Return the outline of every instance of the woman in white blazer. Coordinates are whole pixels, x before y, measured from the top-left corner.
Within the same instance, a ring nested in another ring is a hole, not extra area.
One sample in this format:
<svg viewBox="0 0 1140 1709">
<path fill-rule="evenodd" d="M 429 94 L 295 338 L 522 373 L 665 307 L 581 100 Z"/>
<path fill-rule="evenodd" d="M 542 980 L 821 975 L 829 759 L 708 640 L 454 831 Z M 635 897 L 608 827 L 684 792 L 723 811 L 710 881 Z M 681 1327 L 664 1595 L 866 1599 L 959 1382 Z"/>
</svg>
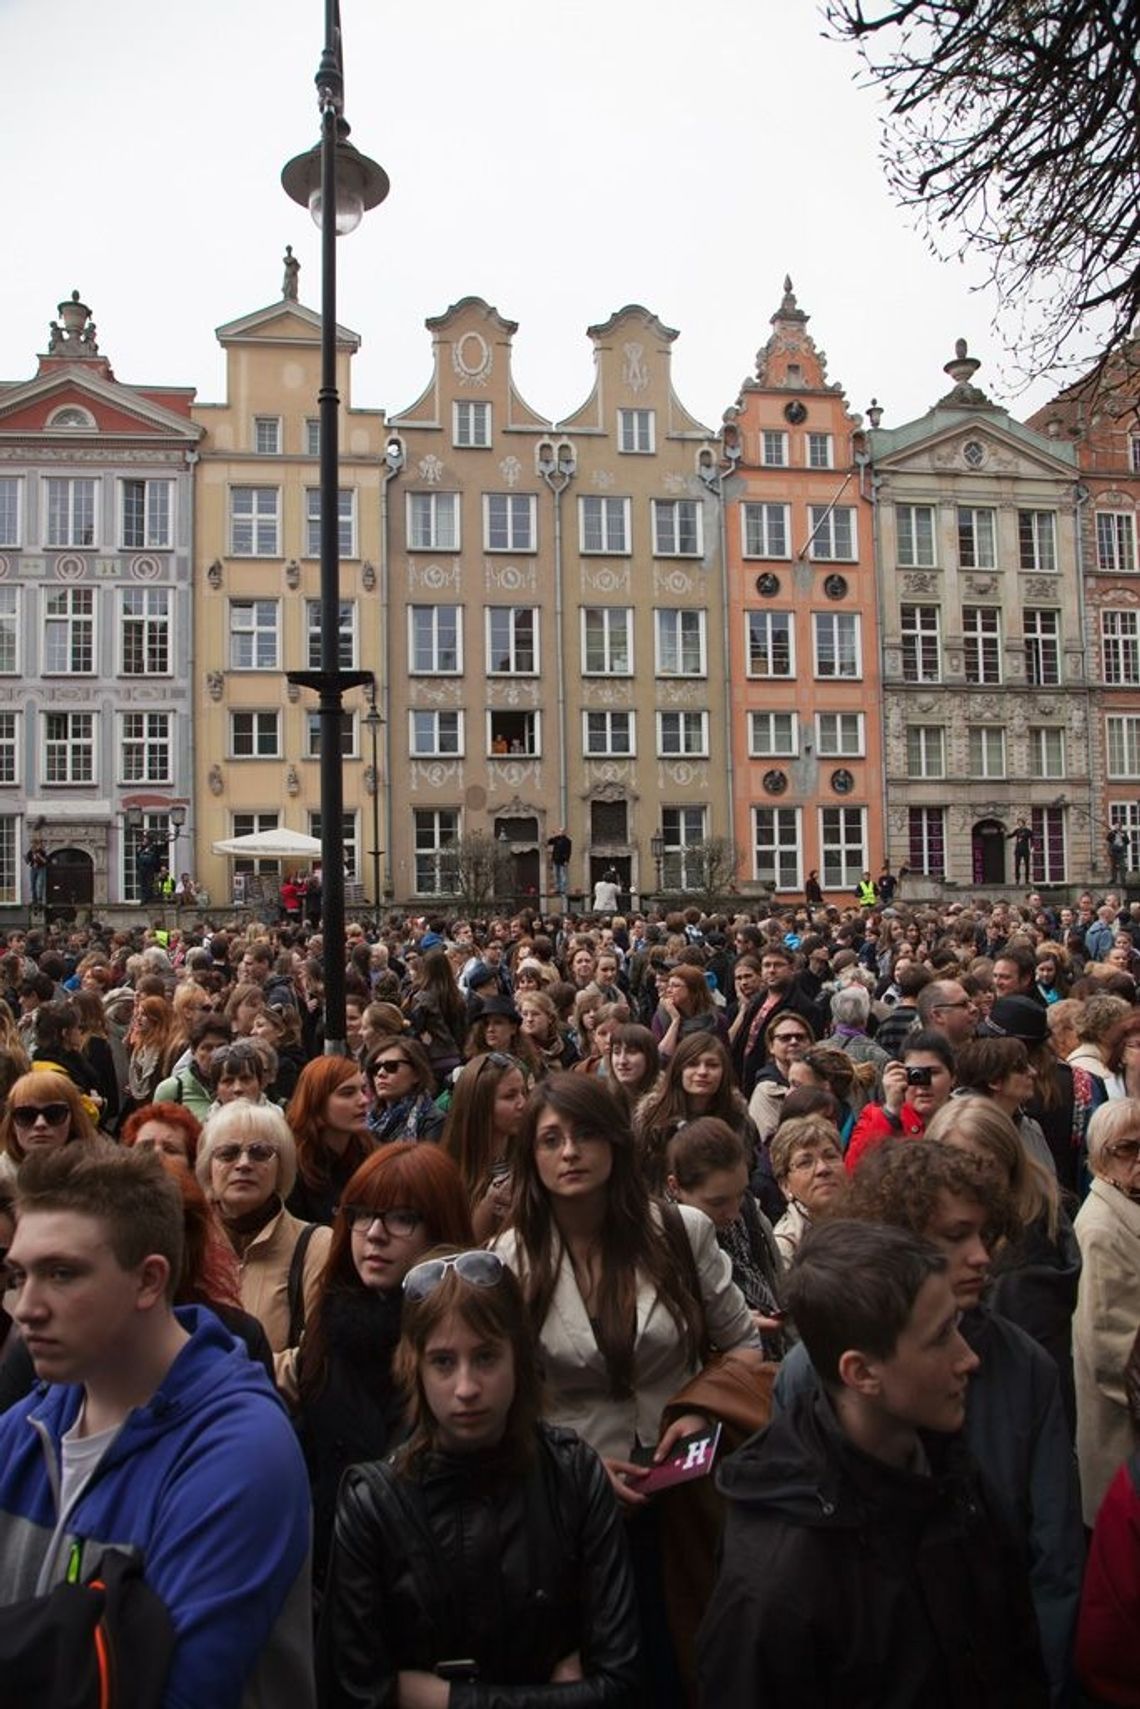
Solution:
<svg viewBox="0 0 1140 1709">
<path fill-rule="evenodd" d="M 1088 1162 L 1095 1178 L 1074 1223 L 1083 1261 L 1073 1328 L 1073 1348 L 1077 1411 L 1077 1447 L 1085 1524 L 1091 1527 L 1111 1480 L 1134 1446 L 1126 1397 L 1125 1369 L 1140 1326 L 1140 1100 L 1120 1097 L 1101 1106 L 1092 1117 L 1087 1134 Z"/>
</svg>

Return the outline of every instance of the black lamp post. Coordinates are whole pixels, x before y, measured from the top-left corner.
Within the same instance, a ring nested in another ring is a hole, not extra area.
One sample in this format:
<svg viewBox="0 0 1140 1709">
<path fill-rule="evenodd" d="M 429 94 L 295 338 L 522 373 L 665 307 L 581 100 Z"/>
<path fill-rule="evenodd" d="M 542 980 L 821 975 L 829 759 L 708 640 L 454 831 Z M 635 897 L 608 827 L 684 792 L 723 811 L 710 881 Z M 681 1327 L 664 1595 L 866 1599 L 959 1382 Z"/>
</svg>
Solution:
<svg viewBox="0 0 1140 1709">
<path fill-rule="evenodd" d="M 664 847 L 665 847 L 663 834 L 659 831 L 653 834 L 650 839 L 650 851 L 656 867 L 656 889 L 659 897 L 662 890 Z"/>
<path fill-rule="evenodd" d="M 321 382 L 319 394 L 320 444 L 320 670 L 288 673 L 288 680 L 319 693 L 322 874 L 322 923 L 325 970 L 325 1054 L 347 1055 L 345 1015 L 345 894 L 341 733 L 344 691 L 370 682 L 370 673 L 339 669 L 339 609 L 338 394 L 336 384 L 336 237 L 354 230 L 366 210 L 379 204 L 388 193 L 389 181 L 384 169 L 358 152 L 348 140 L 349 127 L 343 116 L 344 86 L 339 0 L 325 0 L 325 41 L 316 80 L 321 121 L 321 141 L 307 153 L 292 159 L 281 172 L 286 194 L 310 211 L 321 232 Z"/>
<path fill-rule="evenodd" d="M 363 722 L 369 734 L 371 750 L 372 800 L 372 847 L 369 852 L 372 864 L 373 884 L 373 895 L 377 927 L 379 929 L 381 908 L 380 839 L 380 783 L 378 761 L 378 738 L 382 720 L 377 706 L 375 677 L 369 683 L 369 707 Z"/>
</svg>

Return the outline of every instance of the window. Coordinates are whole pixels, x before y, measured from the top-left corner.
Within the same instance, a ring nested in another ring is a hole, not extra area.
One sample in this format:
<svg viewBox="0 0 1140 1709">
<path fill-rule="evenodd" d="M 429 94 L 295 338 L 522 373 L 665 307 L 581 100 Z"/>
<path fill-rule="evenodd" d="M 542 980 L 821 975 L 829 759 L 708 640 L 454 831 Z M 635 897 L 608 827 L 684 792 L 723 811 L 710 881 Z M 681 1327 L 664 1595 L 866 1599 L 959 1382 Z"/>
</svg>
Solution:
<svg viewBox="0 0 1140 1709">
<path fill-rule="evenodd" d="M 1116 715 L 1106 717 L 1107 772 L 1111 778 L 1131 778 L 1140 777 L 1140 716 Z"/>
<path fill-rule="evenodd" d="M 1062 778 L 1065 774 L 1064 732 L 1061 728 L 1043 727 L 1031 727 L 1029 731 L 1029 773 L 1031 777 L 1046 779 Z"/>
<path fill-rule="evenodd" d="M 451 551 L 460 547 L 460 506 L 458 493 L 410 493 L 406 495 L 408 546 L 414 550 Z"/>
<path fill-rule="evenodd" d="M 306 455 L 310 457 L 320 457 L 320 418 L 306 418 L 305 425 L 305 447 Z"/>
<path fill-rule="evenodd" d="M 652 500 L 654 553 L 659 556 L 700 556 L 702 549 L 702 507 L 697 500 Z"/>
<path fill-rule="evenodd" d="M 338 669 L 347 670 L 355 669 L 357 662 L 357 607 L 354 601 L 341 601 L 339 606 L 338 655 Z M 322 625 L 320 602 L 316 600 L 305 600 L 308 669 L 317 670 L 321 668 L 321 647 Z"/>
<path fill-rule="evenodd" d="M 747 675 L 758 678 L 785 678 L 794 676 L 794 651 L 791 613 L 774 611 L 750 611 L 746 613 L 747 625 Z"/>
<path fill-rule="evenodd" d="M 455 605 L 410 606 L 408 615 L 410 668 L 414 674 L 460 674 L 462 670 L 462 627 L 461 608 Z"/>
<path fill-rule="evenodd" d="M 358 727 L 355 713 L 344 712 L 341 719 L 340 750 L 342 758 L 358 758 L 358 746 L 357 741 Z M 305 740 L 305 758 L 316 759 L 320 757 L 321 741 L 321 715 L 319 710 L 308 709 L 306 713 Z"/>
<path fill-rule="evenodd" d="M 802 884 L 800 813 L 799 808 L 770 808 L 753 806 L 753 879 L 760 884 L 774 884 L 777 889 L 798 890 Z"/>
<path fill-rule="evenodd" d="M 484 494 L 484 548 L 489 551 L 532 552 L 536 549 L 536 496 L 524 494 Z"/>
<path fill-rule="evenodd" d="M 233 813 L 231 835 L 237 837 L 278 828 L 280 816 L 277 811 Z M 251 874 L 280 875 L 281 863 L 279 858 L 241 856 L 232 861 L 234 874 Z"/>
<path fill-rule="evenodd" d="M 167 812 L 145 812 L 141 826 L 126 826 L 122 841 L 123 865 L 121 879 L 122 888 L 121 893 L 124 900 L 137 902 L 141 900 L 137 862 L 137 856 L 145 836 L 153 832 L 161 846 L 165 846 L 169 839 L 170 824 Z M 247 868 L 252 869 L 253 862 L 246 862 Z M 240 861 L 234 864 L 242 865 Z"/>
<path fill-rule="evenodd" d="M 1062 807 L 1034 807 L 1031 811 L 1031 827 L 1034 832 L 1035 845 L 1031 857 L 1031 877 L 1033 885 L 1063 883 L 1067 880 L 1066 831 L 1066 810 Z"/>
<path fill-rule="evenodd" d="M 702 807 L 662 807 L 661 826 L 664 844 L 663 879 L 665 888 L 679 890 L 691 889 L 701 883 L 703 863 L 690 852 L 705 840 L 706 809 Z"/>
<path fill-rule="evenodd" d="M 824 808 L 820 810 L 821 883 L 825 889 L 832 888 L 852 890 L 868 866 L 866 850 L 865 808 L 852 806 Z"/>
<path fill-rule="evenodd" d="M 233 487 L 230 492 L 231 532 L 231 555 L 236 556 L 279 556 L 279 490 L 274 487 Z"/>
<path fill-rule="evenodd" d="M 767 467 L 785 467 L 788 463 L 788 437 L 786 431 L 766 430 L 761 433 L 761 464 Z"/>
<path fill-rule="evenodd" d="M 1108 806 L 1109 823 L 1114 826 L 1120 825 L 1130 837 L 1128 860 L 1129 867 L 1135 867 L 1137 860 L 1137 851 L 1140 847 L 1140 801 L 1109 801 Z"/>
<path fill-rule="evenodd" d="M 488 756 L 496 758 L 538 757 L 541 752 L 540 728 L 541 716 L 539 712 L 510 709 L 491 709 L 487 713 L 486 744 Z"/>
<path fill-rule="evenodd" d="M 91 674 L 94 670 L 94 589 L 72 586 L 68 587 L 47 587 L 44 591 L 44 674 Z"/>
<path fill-rule="evenodd" d="M 18 477 L 0 477 L 0 547 L 15 547 L 21 544 L 21 482 Z"/>
<path fill-rule="evenodd" d="M 1052 572 L 1056 570 L 1056 529 L 1054 512 L 1046 511 L 1018 511 L 1019 562 L 1021 570 Z"/>
<path fill-rule="evenodd" d="M 13 785 L 19 782 L 18 714 L 11 711 L 0 712 L 0 785 Z"/>
<path fill-rule="evenodd" d="M 618 409 L 618 436 L 619 450 L 624 453 L 652 454 L 655 449 L 655 412 L 651 409 Z"/>
<path fill-rule="evenodd" d="M 1130 469 L 1132 473 L 1140 473 L 1140 434 L 1130 434 L 1129 439 Z"/>
<path fill-rule="evenodd" d="M 121 481 L 121 536 L 123 549 L 167 549 L 173 546 L 172 521 L 172 481 L 157 479 L 151 480 L 133 479 Z"/>
<path fill-rule="evenodd" d="M 908 568 L 933 567 L 936 563 L 935 542 L 935 511 L 932 505 L 896 505 L 897 558 L 899 566 Z"/>
<path fill-rule="evenodd" d="M 76 547 L 93 546 L 96 535 L 96 481 L 92 478 L 53 478 L 46 478 L 47 502 L 46 545 L 50 547 Z"/>
<path fill-rule="evenodd" d="M 749 756 L 761 758 L 780 757 L 795 757 L 798 752 L 798 726 L 795 712 L 750 711 L 749 716 Z"/>
<path fill-rule="evenodd" d="M 987 508 L 959 507 L 957 515 L 959 559 L 961 568 L 995 568 L 997 564 L 996 547 L 996 511 Z"/>
<path fill-rule="evenodd" d="M 230 754 L 233 759 L 281 757 L 280 711 L 231 711 L 230 716 Z"/>
<path fill-rule="evenodd" d="M 230 668 L 236 670 L 277 670 L 279 666 L 279 603 L 275 600 L 230 600 Z"/>
<path fill-rule="evenodd" d="M 132 676 L 168 675 L 171 671 L 171 590 L 163 587 L 127 587 L 120 592 L 121 674 Z"/>
<path fill-rule="evenodd" d="M 789 557 L 788 536 L 788 505 L 775 503 L 746 503 L 741 507 L 742 521 L 742 549 L 744 557 L 775 558 Z"/>
<path fill-rule="evenodd" d="M 18 674 L 20 660 L 19 589 L 14 586 L 0 585 L 0 674 Z"/>
<path fill-rule="evenodd" d="M 46 712 L 44 718 L 43 784 L 47 785 L 90 784 L 95 781 L 94 741 L 95 716 L 90 712 Z"/>
<path fill-rule="evenodd" d="M 861 757 L 865 751 L 864 713 L 816 713 L 816 751 L 820 758 L 844 757 Z"/>
<path fill-rule="evenodd" d="M 19 898 L 19 871 L 17 833 L 18 823 L 15 816 L 1 816 L 0 821 L 0 902 L 16 902 Z"/>
<path fill-rule="evenodd" d="M 634 738 L 634 714 L 629 711 L 588 711 L 583 713 L 583 750 L 586 757 L 631 757 L 635 753 Z"/>
<path fill-rule="evenodd" d="M 813 614 L 813 630 L 815 657 L 815 676 L 822 679 L 857 679 L 861 674 L 861 637 L 860 618 L 858 613 L 827 612 Z"/>
<path fill-rule="evenodd" d="M 453 444 L 459 448 L 488 448 L 491 444 L 491 404 L 486 402 L 455 402 L 453 406 Z"/>
<path fill-rule="evenodd" d="M 942 726 L 923 725 L 919 726 L 908 726 L 906 731 L 907 775 L 912 778 L 941 778 L 945 776 L 945 733 Z"/>
<path fill-rule="evenodd" d="M 413 810 L 414 841 L 414 885 L 417 895 L 453 894 L 454 878 L 448 852 L 459 836 L 459 813 L 454 810 Z"/>
<path fill-rule="evenodd" d="M 902 605 L 901 610 L 902 675 L 905 682 L 920 683 L 935 683 L 941 681 L 940 609 L 936 606 Z"/>
<path fill-rule="evenodd" d="M 621 498 L 585 496 L 579 498 L 580 550 L 583 554 L 597 553 L 625 555 L 629 553 L 629 499 Z"/>
<path fill-rule="evenodd" d="M 659 757 L 708 757 L 708 714 L 704 711 L 657 711 L 657 747 Z"/>
<path fill-rule="evenodd" d="M 945 872 L 945 809 L 940 807 L 913 807 L 908 810 L 908 866 L 911 871 L 934 877 L 942 877 Z"/>
<path fill-rule="evenodd" d="M 535 674 L 538 669 L 538 613 L 532 607 L 488 607 L 486 615 L 487 674 Z"/>
<path fill-rule="evenodd" d="M 172 778 L 172 741 L 174 714 L 167 712 L 128 712 L 120 716 L 120 782 L 124 784 L 169 784 Z"/>
<path fill-rule="evenodd" d="M 1031 686 L 1047 686 L 1058 685 L 1061 679 L 1060 660 L 1060 614 L 1055 610 L 1040 610 L 1026 609 L 1023 613 L 1023 625 L 1026 679 Z"/>
<path fill-rule="evenodd" d="M 463 733 L 463 712 L 459 710 L 436 711 L 415 709 L 409 712 L 409 751 L 412 756 L 423 757 L 461 756 L 464 752 Z"/>
<path fill-rule="evenodd" d="M 1133 573 L 1136 566 L 1135 537 L 1135 519 L 1129 513 L 1100 512 L 1096 514 L 1097 570 L 1109 573 Z"/>
<path fill-rule="evenodd" d="M 824 432 L 809 432 L 807 434 L 808 467 L 816 469 L 829 469 L 833 467 L 832 435 Z"/>
<path fill-rule="evenodd" d="M 706 614 L 704 610 L 658 609 L 655 613 L 656 655 L 656 675 L 661 676 L 700 677 L 706 675 Z"/>
<path fill-rule="evenodd" d="M 593 675 L 631 675 L 633 670 L 632 623 L 632 609 L 620 607 L 587 607 L 582 610 L 582 643 L 583 673 Z"/>
<path fill-rule="evenodd" d="M 1140 615 L 1133 611 L 1119 610 L 1103 610 L 1101 616 L 1102 656 L 1103 683 L 1121 686 L 1140 686 Z"/>
<path fill-rule="evenodd" d="M 254 418 L 254 450 L 257 455 L 266 456 L 278 456 L 282 450 L 282 426 L 280 418 L 276 417 L 259 416 Z"/>
<path fill-rule="evenodd" d="M 850 561 L 856 559 L 855 511 L 849 507 L 809 506 L 810 538 L 810 556 L 817 561 Z"/>
<path fill-rule="evenodd" d="M 356 489 L 338 489 L 338 553 L 341 558 L 355 558 L 357 554 L 356 533 Z M 306 511 L 305 556 L 320 557 L 321 548 L 320 489 L 308 488 L 306 492 Z"/>
<path fill-rule="evenodd" d="M 340 841 L 344 852 L 344 864 L 347 878 L 350 882 L 356 879 L 360 870 L 359 861 L 359 842 L 357 826 L 357 815 L 355 811 L 345 811 L 342 816 Z M 319 811 L 310 810 L 308 817 L 308 827 L 310 835 L 319 839 L 321 835 L 321 815 Z"/>
<path fill-rule="evenodd" d="M 968 731 L 968 755 L 969 775 L 974 778 L 1004 778 L 1006 774 L 1005 743 L 1005 730 L 989 726 L 969 726 Z"/>
<path fill-rule="evenodd" d="M 997 684 L 1001 682 L 1000 643 L 1000 614 L 996 608 L 963 607 L 964 666 L 966 682 L 974 684 Z"/>
</svg>

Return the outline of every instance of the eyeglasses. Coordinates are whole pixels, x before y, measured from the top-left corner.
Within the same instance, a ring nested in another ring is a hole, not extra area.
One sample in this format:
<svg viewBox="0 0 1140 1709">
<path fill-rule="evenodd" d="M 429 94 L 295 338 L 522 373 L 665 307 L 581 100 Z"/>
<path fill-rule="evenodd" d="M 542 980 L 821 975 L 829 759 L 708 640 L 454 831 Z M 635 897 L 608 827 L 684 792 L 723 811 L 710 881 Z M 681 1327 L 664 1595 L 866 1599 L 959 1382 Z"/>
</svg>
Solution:
<svg viewBox="0 0 1140 1709">
<path fill-rule="evenodd" d="M 772 1042 L 777 1042 L 789 1044 L 806 1044 L 808 1041 L 806 1035 L 798 1034 L 777 1034 L 773 1036 Z"/>
<path fill-rule="evenodd" d="M 971 999 L 957 1001 L 940 1003 L 933 1005 L 933 1008 L 939 1011 L 953 1009 L 958 1009 L 965 1010 L 977 1007 Z"/>
<path fill-rule="evenodd" d="M 244 1145 L 229 1143 L 216 1146 L 211 1155 L 213 1160 L 226 1165 L 235 1163 L 243 1154 L 255 1164 L 266 1164 L 277 1156 L 276 1148 L 267 1142 L 252 1141 Z"/>
<path fill-rule="evenodd" d="M 54 1102 L 43 1106 L 24 1105 L 12 1107 L 12 1116 L 16 1126 L 27 1129 L 34 1126 L 38 1118 L 42 1117 L 47 1125 L 54 1126 L 62 1124 L 70 1114 L 70 1106 L 63 1102 Z"/>
<path fill-rule="evenodd" d="M 564 1149 L 566 1138 L 562 1132 L 551 1131 L 537 1137 L 535 1141 L 536 1150 L 552 1155 Z M 610 1143 L 605 1135 L 585 1132 L 572 1132 L 572 1138 L 575 1145 L 581 1147 L 594 1144 Z"/>
<path fill-rule="evenodd" d="M 1140 1156 L 1140 1140 L 1133 1139 L 1121 1141 L 1113 1145 L 1106 1147 L 1106 1154 L 1111 1157 L 1127 1163 L 1135 1163 Z"/>
<path fill-rule="evenodd" d="M 410 1065 L 407 1058 L 383 1059 L 374 1063 L 372 1070 L 373 1075 L 394 1075 L 401 1069 Z"/>
<path fill-rule="evenodd" d="M 386 1236 L 398 1238 L 408 1238 L 414 1234 L 424 1220 L 419 1214 L 407 1209 L 396 1209 L 380 1210 L 360 1205 L 348 1205 L 341 1208 L 352 1232 L 367 1233 L 378 1222 Z"/>
<path fill-rule="evenodd" d="M 412 1267 L 404 1278 L 402 1290 L 410 1301 L 419 1301 L 427 1298 L 437 1289 L 451 1267 L 463 1281 L 474 1286 L 484 1288 L 494 1287 L 501 1281 L 505 1266 L 497 1255 L 489 1251 L 473 1250 L 441 1258 L 426 1260 Z"/>
</svg>

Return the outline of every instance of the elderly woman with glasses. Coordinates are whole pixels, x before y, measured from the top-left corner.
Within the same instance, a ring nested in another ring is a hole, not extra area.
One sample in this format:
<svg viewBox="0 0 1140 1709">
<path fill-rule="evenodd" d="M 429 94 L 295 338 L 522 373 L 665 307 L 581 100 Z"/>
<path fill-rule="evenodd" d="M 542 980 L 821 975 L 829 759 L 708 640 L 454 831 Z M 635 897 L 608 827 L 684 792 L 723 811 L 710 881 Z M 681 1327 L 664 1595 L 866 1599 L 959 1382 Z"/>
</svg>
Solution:
<svg viewBox="0 0 1140 1709">
<path fill-rule="evenodd" d="M 1134 1446 L 1125 1391 L 1125 1371 L 1140 1325 L 1140 1099 L 1128 1097 L 1111 1100 L 1094 1113 L 1087 1132 L 1088 1162 L 1093 1175 L 1090 1191 L 1074 1222 L 1083 1260 L 1072 1332 L 1077 1409 L 1077 1449 L 1085 1524 L 1091 1527 L 1111 1480 Z"/>
<path fill-rule="evenodd" d="M 284 1201 L 294 1186 L 297 1173 L 296 1145 L 285 1118 L 275 1106 L 237 1099 L 218 1110 L 207 1122 L 201 1134 L 195 1168 L 196 1176 L 214 1207 L 239 1261 L 242 1307 L 260 1320 L 274 1354 L 298 1344 L 328 1255 L 331 1238 L 330 1229 L 305 1223 L 285 1210 Z"/>
<path fill-rule="evenodd" d="M 443 1131 L 445 1116 L 435 1103 L 435 1083 L 429 1056 L 425 1048 L 411 1037 L 402 1035 L 383 1037 L 365 1059 L 364 1080 L 372 1102 L 367 1118 L 369 1131 L 378 1143 L 400 1140 L 437 1140 Z"/>
<path fill-rule="evenodd" d="M 412 1404 L 413 1434 L 391 1460 L 352 1466 L 342 1484 L 318 1646 L 318 1692 L 324 1709 L 398 1703 L 436 1709 L 466 1703 L 556 1709 L 617 1709 L 638 1700 L 637 1636 L 633 1590 L 623 1527 L 600 1465 L 583 1441 L 540 1422 L 540 1383 L 529 1316 L 518 1281 L 493 1253 L 445 1250 L 415 1265 L 404 1278 L 402 1332 L 394 1367 Z"/>
</svg>

